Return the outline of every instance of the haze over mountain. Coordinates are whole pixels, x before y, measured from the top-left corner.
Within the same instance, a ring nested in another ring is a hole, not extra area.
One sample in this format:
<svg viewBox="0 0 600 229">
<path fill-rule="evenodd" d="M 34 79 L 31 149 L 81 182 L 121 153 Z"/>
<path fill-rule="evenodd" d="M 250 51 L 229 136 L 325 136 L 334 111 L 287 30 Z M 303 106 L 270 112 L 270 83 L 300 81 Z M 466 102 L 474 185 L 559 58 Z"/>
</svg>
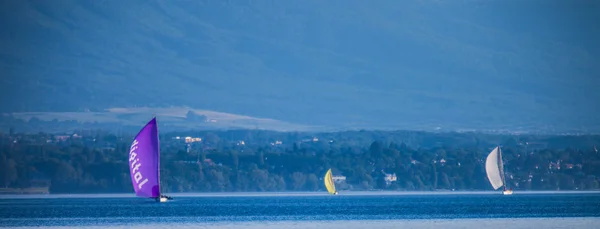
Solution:
<svg viewBox="0 0 600 229">
<path fill-rule="evenodd" d="M 34 112 L 99 110 L 117 107 L 151 106 L 156 107 L 181 106 L 284 121 L 292 123 L 343 128 L 389 128 L 410 129 L 427 127 L 492 129 L 497 128 L 546 128 L 599 130 L 600 92 L 600 7 L 598 1 L 450 1 L 338 0 L 274 1 L 259 0 L 203 1 L 180 0 L 166 1 L 136 0 L 121 1 L 29 0 L 8 0 L 1 3 L 0 52 L 2 112 Z"/>
</svg>

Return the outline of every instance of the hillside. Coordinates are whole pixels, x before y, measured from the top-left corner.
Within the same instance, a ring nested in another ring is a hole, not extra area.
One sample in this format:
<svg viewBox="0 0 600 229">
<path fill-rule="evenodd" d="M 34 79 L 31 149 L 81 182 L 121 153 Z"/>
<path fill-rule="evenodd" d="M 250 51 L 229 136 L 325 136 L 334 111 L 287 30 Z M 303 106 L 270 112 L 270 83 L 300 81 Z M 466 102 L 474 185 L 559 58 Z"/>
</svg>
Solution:
<svg viewBox="0 0 600 229">
<path fill-rule="evenodd" d="M 301 125 L 270 119 L 264 119 L 232 114 L 202 110 L 192 109 L 184 107 L 154 108 L 139 107 L 137 108 L 113 108 L 100 112 L 27 112 L 6 114 L 0 117 L 0 131 L 15 128 L 21 132 L 31 132 L 36 133 L 40 131 L 52 133 L 63 133 L 70 130 L 93 129 L 101 129 L 111 131 L 132 130 L 138 133 L 140 126 L 144 125 L 155 115 L 159 121 L 162 130 L 172 131 L 177 130 L 222 129 L 263 129 L 279 131 L 306 131 L 323 130 L 323 127 Z"/>
<path fill-rule="evenodd" d="M 599 91 L 600 60 L 598 3 L 591 1 L 504 3 L 500 1 L 384 1 L 370 2 L 354 0 L 336 1 L 190 1 L 61 1 L 11 0 L 0 3 L 2 23 L 0 65 L 4 75 L 1 79 L 2 112 L 24 112 L 100 110 L 115 107 L 149 106 L 154 107 L 183 106 L 309 125 L 323 125 L 341 128 L 394 128 L 419 129 L 439 126 L 446 129 L 471 128 L 577 129 L 600 130 L 600 120 L 592 114 L 600 112 Z"/>
</svg>

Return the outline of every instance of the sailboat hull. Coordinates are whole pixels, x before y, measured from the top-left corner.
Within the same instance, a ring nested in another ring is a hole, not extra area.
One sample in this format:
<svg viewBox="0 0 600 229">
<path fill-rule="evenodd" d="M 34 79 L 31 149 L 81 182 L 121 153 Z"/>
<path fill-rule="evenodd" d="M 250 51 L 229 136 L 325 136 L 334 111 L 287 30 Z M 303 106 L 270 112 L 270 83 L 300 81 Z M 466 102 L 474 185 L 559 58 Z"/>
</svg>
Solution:
<svg viewBox="0 0 600 229">
<path fill-rule="evenodd" d="M 503 195 L 512 195 L 513 193 L 513 191 L 511 190 L 504 190 L 503 193 Z"/>
<path fill-rule="evenodd" d="M 173 197 L 166 196 L 163 196 L 155 198 L 156 202 L 166 202 L 173 199 L 171 198 Z"/>
</svg>

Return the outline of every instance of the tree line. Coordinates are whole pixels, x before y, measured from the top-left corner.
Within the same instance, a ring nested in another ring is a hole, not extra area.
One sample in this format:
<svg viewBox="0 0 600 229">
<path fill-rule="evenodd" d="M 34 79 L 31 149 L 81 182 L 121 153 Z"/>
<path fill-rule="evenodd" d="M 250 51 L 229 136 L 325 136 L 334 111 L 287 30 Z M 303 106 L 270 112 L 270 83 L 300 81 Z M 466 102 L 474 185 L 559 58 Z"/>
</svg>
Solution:
<svg viewBox="0 0 600 229">
<path fill-rule="evenodd" d="M 161 135 L 161 184 L 164 192 L 300 191 L 324 191 L 322 178 L 327 169 L 332 168 L 334 176 L 345 176 L 346 180 L 337 184 L 340 190 L 492 190 L 485 173 L 485 157 L 497 145 L 502 144 L 507 183 L 514 190 L 596 190 L 600 188 L 600 155 L 594 146 L 599 140 L 598 136 L 545 136 L 497 135 L 466 133 L 447 133 L 360 131 L 315 134 L 305 133 L 281 133 L 264 131 L 240 130 L 239 131 L 172 133 Z M 0 134 L 0 184 L 5 188 L 18 190 L 39 187 L 47 187 L 50 193 L 122 193 L 133 192 L 127 161 L 128 148 L 133 136 L 118 136 L 100 131 L 68 135 L 34 134 Z M 183 140 L 185 136 L 201 137 L 203 141 L 187 143 Z M 386 180 L 386 174 L 396 174 L 397 180 Z"/>
</svg>

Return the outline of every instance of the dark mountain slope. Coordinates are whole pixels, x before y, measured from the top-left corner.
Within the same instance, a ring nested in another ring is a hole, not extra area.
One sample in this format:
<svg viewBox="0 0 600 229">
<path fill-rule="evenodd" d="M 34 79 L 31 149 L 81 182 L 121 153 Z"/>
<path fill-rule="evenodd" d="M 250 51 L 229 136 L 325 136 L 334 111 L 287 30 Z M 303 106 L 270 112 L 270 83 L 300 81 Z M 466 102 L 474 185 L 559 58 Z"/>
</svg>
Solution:
<svg viewBox="0 0 600 229">
<path fill-rule="evenodd" d="M 600 124 L 594 114 L 600 110 L 598 86 L 600 71 L 599 27 L 598 4 L 592 1 L 529 1 L 525 3 L 502 3 L 498 1 L 395 1 L 389 0 L 370 2 L 354 0 L 336 1 L 89 1 L 13 1 L 2 2 L 1 54 L 3 111 L 71 111 L 89 108 L 100 109 L 112 107 L 185 105 L 198 108 L 304 123 L 344 127 L 415 128 L 433 124 L 448 127 L 497 128 L 501 126 L 535 128 L 549 126 L 575 128 Z"/>
</svg>

